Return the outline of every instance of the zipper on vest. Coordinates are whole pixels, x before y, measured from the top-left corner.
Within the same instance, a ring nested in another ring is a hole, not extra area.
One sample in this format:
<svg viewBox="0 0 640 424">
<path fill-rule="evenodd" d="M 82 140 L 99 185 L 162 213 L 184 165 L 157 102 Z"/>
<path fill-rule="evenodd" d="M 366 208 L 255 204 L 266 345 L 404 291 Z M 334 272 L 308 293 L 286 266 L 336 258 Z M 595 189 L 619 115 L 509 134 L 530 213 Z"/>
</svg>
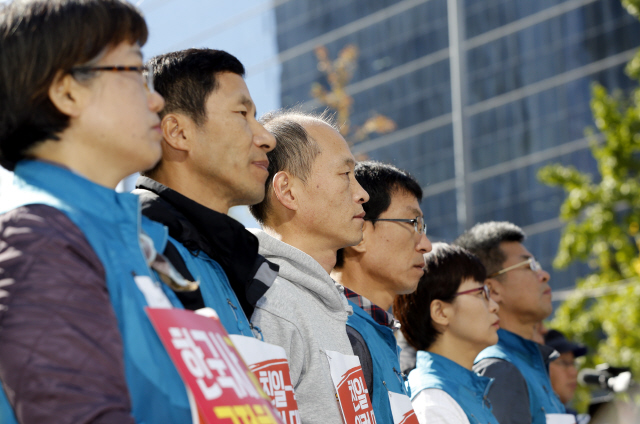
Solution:
<svg viewBox="0 0 640 424">
<path fill-rule="evenodd" d="M 254 337 L 260 340 L 260 341 L 264 341 L 263 333 L 262 332 L 260 328 L 260 327 L 254 325 L 253 323 L 249 322 L 249 325 L 251 330 L 254 335 Z"/>
<path fill-rule="evenodd" d="M 234 315 L 235 319 L 239 325 L 239 319 L 236 311 L 237 309 L 237 308 L 228 297 L 227 300 L 227 301 Z"/>
<path fill-rule="evenodd" d="M 238 315 L 236 311 L 238 309 L 232 302 L 228 297 L 227 301 L 234 315 L 237 325 L 238 330 L 242 333 L 244 328 L 244 325 L 242 325 Z"/>
<path fill-rule="evenodd" d="M 407 375 L 404 373 L 399 371 L 394 367 L 393 366 L 393 370 L 397 377 L 403 390 L 404 394 L 408 396 L 408 393 L 406 389 Z"/>
<path fill-rule="evenodd" d="M 482 396 L 483 407 L 486 407 L 491 413 L 492 409 L 492 405 L 489 398 L 488 397 L 489 390 L 493 381 L 490 381 L 485 388 L 484 392 Z"/>
<path fill-rule="evenodd" d="M 482 424 L 480 420 L 473 415 L 473 413 L 470 413 L 471 417 L 475 420 L 477 424 Z"/>
</svg>

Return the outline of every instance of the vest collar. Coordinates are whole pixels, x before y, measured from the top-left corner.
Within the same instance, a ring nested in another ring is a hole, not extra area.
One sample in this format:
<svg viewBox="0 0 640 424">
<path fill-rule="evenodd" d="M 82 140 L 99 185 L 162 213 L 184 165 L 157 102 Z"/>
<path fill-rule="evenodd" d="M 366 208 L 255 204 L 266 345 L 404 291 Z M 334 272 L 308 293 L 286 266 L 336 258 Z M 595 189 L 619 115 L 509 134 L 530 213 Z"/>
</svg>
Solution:
<svg viewBox="0 0 640 424">
<path fill-rule="evenodd" d="M 440 380 L 448 385 L 466 387 L 472 390 L 475 394 L 481 398 L 485 396 L 493 380 L 489 378 L 480 376 L 449 359 L 436 353 L 425 351 L 418 351 L 417 356 L 416 369 L 422 373 L 441 377 Z"/>
<path fill-rule="evenodd" d="M 95 183 L 59 164 L 37 160 L 22 160 L 16 166 L 14 172 L 15 176 L 14 185 L 19 188 L 26 183 L 53 195 L 62 202 L 73 206 L 89 216 L 98 215 L 100 219 L 110 222 L 117 222 L 125 216 L 130 217 L 137 214 L 139 205 L 137 196 L 127 193 L 119 193 L 112 189 Z"/>
<path fill-rule="evenodd" d="M 515 352 L 526 359 L 528 363 L 534 364 L 540 357 L 546 365 L 556 357 L 556 351 L 552 348 L 526 339 L 512 332 L 500 328 L 498 331 L 499 340 L 498 344 L 510 351 Z"/>
</svg>

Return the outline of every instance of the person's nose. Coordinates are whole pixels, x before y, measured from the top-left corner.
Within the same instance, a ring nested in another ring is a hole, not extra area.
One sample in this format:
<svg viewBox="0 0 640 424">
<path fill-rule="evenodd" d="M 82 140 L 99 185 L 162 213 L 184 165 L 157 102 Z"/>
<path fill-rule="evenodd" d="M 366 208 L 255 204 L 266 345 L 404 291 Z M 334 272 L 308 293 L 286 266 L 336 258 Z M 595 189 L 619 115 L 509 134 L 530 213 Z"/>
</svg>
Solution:
<svg viewBox="0 0 640 424">
<path fill-rule="evenodd" d="M 550 274 L 546 271 L 544 269 L 540 269 L 542 270 L 538 271 L 539 277 L 541 282 L 546 283 L 550 280 Z"/>
<path fill-rule="evenodd" d="M 499 311 L 499 306 L 495 300 L 491 299 L 489 299 L 489 312 L 497 314 Z"/>
<path fill-rule="evenodd" d="M 354 191 L 355 193 L 356 203 L 361 204 L 368 202 L 370 198 L 369 194 L 368 194 L 354 177 L 353 179 L 355 183 L 355 187 Z"/>
<path fill-rule="evenodd" d="M 430 252 L 432 249 L 432 245 L 426 234 L 420 234 L 420 239 L 417 245 L 416 246 L 416 250 L 424 254 Z"/>
<path fill-rule="evenodd" d="M 269 152 L 275 148 L 277 142 L 273 134 L 264 128 L 260 122 L 255 121 L 253 133 L 253 141 L 258 147 L 263 149 L 267 152 Z"/>
<path fill-rule="evenodd" d="M 147 94 L 148 106 L 151 111 L 155 113 L 159 113 L 164 107 L 165 103 L 164 99 L 159 93 L 155 92 L 148 92 Z"/>
</svg>

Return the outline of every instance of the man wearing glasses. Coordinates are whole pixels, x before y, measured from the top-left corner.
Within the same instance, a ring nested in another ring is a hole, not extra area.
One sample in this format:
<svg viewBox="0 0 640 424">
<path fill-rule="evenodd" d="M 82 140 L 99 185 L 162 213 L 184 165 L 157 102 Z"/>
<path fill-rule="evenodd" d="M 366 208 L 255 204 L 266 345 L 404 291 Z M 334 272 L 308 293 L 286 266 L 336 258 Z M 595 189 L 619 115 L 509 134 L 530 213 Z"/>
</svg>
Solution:
<svg viewBox="0 0 640 424">
<path fill-rule="evenodd" d="M 338 251 L 336 266 L 331 276 L 344 287 L 345 294 L 354 311 L 347 322 L 347 330 L 353 351 L 360 359 L 372 404 L 377 418 L 380 422 L 393 422 L 389 397 L 386 390 L 405 395 L 404 380 L 398 359 L 398 349 L 394 333 L 399 327 L 398 321 L 388 312 L 397 295 L 414 292 L 424 272 L 424 254 L 431 251 L 431 244 L 426 235 L 427 228 L 420 207 L 423 192 L 418 182 L 405 172 L 392 166 L 378 162 L 369 161 L 357 163 L 355 170 L 356 179 L 369 194 L 369 201 L 363 205 L 365 213 L 362 241 L 356 246 L 347 247 Z"/>
<path fill-rule="evenodd" d="M 347 330 L 354 352 L 360 359 L 376 417 L 379 422 L 392 423 L 393 419 L 388 391 L 400 394 L 407 394 L 404 387 L 404 377 L 399 364 L 398 349 L 394 333 L 400 325 L 388 311 L 398 295 L 414 292 L 424 272 L 424 254 L 431 251 L 431 244 L 426 235 L 426 226 L 419 203 L 422 199 L 422 189 L 416 180 L 405 172 L 390 165 L 371 161 L 357 163 L 355 170 L 355 178 L 370 195 L 370 200 L 363 205 L 365 212 L 363 232 L 363 239 L 358 245 L 338 250 L 336 266 L 332 274 L 336 282 L 344 286 L 344 292 L 355 313 L 349 317 Z"/>
<path fill-rule="evenodd" d="M 491 290 L 491 298 L 500 305 L 499 315 L 501 328 L 498 332 L 499 343 L 480 352 L 473 369 L 480 375 L 495 378 L 488 395 L 493 407 L 493 413 L 501 424 L 541 424 L 553 422 L 557 414 L 565 414 L 565 408 L 553 391 L 546 366 L 554 352 L 552 348 L 532 342 L 536 324 L 548 317 L 552 310 L 549 276 L 522 243 L 526 236 L 519 227 L 507 222 L 489 222 L 476 225 L 458 238 L 455 243 L 478 256 L 487 270 L 486 284 Z"/>
</svg>

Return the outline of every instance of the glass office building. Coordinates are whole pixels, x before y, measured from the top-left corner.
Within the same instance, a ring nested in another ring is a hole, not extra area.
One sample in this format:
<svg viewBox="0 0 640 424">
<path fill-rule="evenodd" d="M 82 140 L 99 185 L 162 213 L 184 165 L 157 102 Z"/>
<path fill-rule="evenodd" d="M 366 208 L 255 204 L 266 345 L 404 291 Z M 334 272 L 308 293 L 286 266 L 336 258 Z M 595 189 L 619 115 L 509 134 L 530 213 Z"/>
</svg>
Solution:
<svg viewBox="0 0 640 424">
<path fill-rule="evenodd" d="M 576 277 L 587 272 L 583 264 L 561 272 L 550 269 L 556 252 L 562 225 L 557 216 L 565 193 L 537 182 L 537 169 L 549 163 L 571 164 L 583 171 L 597 173 L 584 131 L 593 124 L 589 106 L 591 82 L 598 81 L 610 89 L 626 89 L 636 84 L 625 76 L 623 69 L 640 44 L 640 23 L 623 9 L 619 0 L 281 0 L 275 2 L 278 60 L 281 66 L 281 100 L 283 107 L 301 104 L 310 109 L 319 107 L 309 92 L 312 82 L 327 83 L 317 66 L 314 48 L 324 44 L 334 59 L 343 46 L 354 43 L 359 49 L 357 68 L 347 91 L 354 97 L 353 125 L 360 125 L 375 112 L 391 117 L 399 127 L 393 133 L 372 137 L 354 146 L 354 152 L 409 170 L 422 184 L 425 195 L 422 205 L 432 239 L 450 241 L 474 223 L 492 220 L 508 220 L 522 227 L 529 236 L 526 245 L 552 275 L 553 290 L 573 287 Z"/>
</svg>

